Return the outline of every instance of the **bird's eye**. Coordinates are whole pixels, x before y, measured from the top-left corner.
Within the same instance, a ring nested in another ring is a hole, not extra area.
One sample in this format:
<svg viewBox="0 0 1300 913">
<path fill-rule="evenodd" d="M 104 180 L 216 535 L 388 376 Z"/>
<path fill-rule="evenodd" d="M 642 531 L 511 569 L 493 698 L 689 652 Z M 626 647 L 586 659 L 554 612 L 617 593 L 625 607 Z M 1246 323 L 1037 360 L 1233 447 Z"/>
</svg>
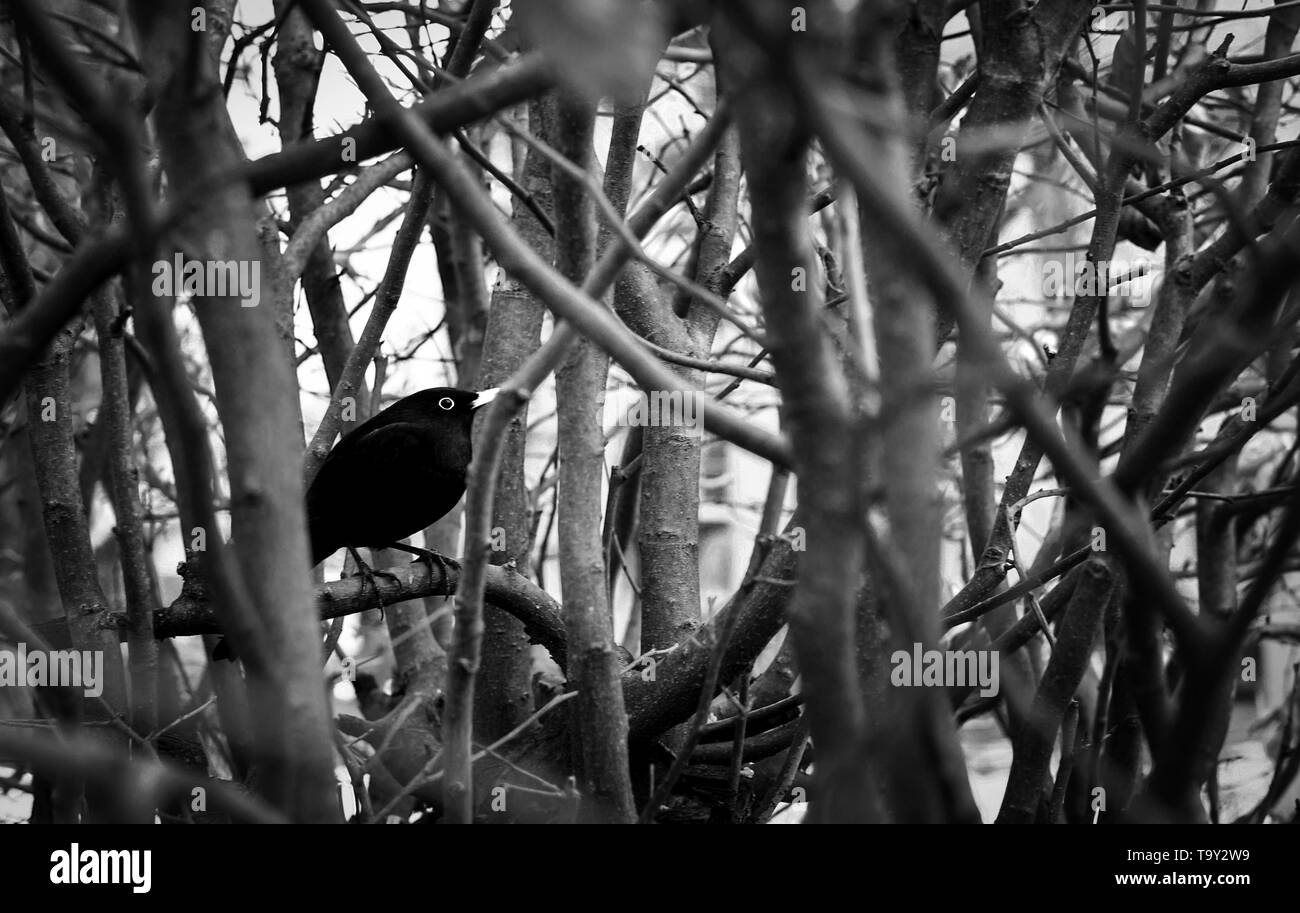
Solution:
<svg viewBox="0 0 1300 913">
<path fill-rule="evenodd" d="M 444 410 L 451 410 L 454 406 L 454 400 L 450 397 L 443 397 L 438 402 L 439 407 Z"/>
</svg>

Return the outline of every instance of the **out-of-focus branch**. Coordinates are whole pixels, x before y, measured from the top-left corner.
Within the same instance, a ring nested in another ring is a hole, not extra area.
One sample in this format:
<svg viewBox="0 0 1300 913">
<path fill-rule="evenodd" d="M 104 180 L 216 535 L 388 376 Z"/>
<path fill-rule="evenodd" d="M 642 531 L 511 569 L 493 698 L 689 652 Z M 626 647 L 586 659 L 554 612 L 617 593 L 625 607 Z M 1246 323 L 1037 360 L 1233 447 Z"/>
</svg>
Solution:
<svg viewBox="0 0 1300 913">
<path fill-rule="evenodd" d="M 608 589 L 612 601 L 620 574 L 626 570 L 626 552 L 630 549 L 637 522 L 641 477 L 639 469 L 644 435 L 644 428 L 634 427 L 628 430 L 619 464 L 611 470 L 602 534 Z M 615 103 L 606 158 L 603 190 L 614 212 L 624 215 L 628 207 L 638 153 L 640 132 L 653 82 L 652 77 L 643 88 L 640 99 L 635 103 Z M 619 305 L 626 300 L 634 269 L 625 269 L 621 281 L 615 283 L 614 299 L 616 311 L 627 311 Z M 638 602 L 633 608 L 626 635 L 627 641 L 634 649 L 640 645 L 640 607 Z M 600 251 L 606 251 L 614 236 L 613 227 L 602 223 L 599 237 Z"/>
<path fill-rule="evenodd" d="M 350 215 L 377 190 L 411 167 L 411 157 L 403 152 L 398 152 L 375 164 L 361 169 L 354 181 L 332 199 L 300 217 L 297 229 L 284 250 L 283 255 L 286 278 L 295 279 L 302 275 L 314 253 L 313 249 L 324 239 L 329 228 Z"/>
<path fill-rule="evenodd" d="M 804 99 L 833 160 L 855 184 L 865 204 L 878 208 L 895 224 L 916 258 L 916 269 L 938 301 L 953 309 L 960 332 L 969 337 L 973 355 L 977 357 L 1029 434 L 1052 461 L 1059 476 L 1097 512 L 1109 535 L 1108 544 L 1129 564 L 1135 580 L 1140 580 L 1178 637 L 1193 641 L 1200 639 L 1196 621 L 1173 586 L 1167 570 L 1151 555 L 1143 530 L 1144 524 L 1135 507 L 1121 497 L 1112 484 L 1097 480 L 1097 474 L 1063 438 L 1038 390 L 1011 370 L 988 328 L 975 319 L 962 278 L 913 213 L 899 207 L 878 177 L 856 152 L 865 145 L 855 140 L 856 126 L 832 118 L 827 103 L 828 88 L 820 83 L 814 92 L 806 74 L 799 74 Z"/>
<path fill-rule="evenodd" d="M 1101 618 L 1116 589 L 1110 571 L 1101 560 L 1094 559 L 1079 569 L 1080 581 L 1058 630 L 1056 644 L 1025 724 L 1017 735 L 1007 789 L 997 823 L 1033 823 L 1041 805 L 1054 743 L 1067 709 L 1088 667 Z"/>
<path fill-rule="evenodd" d="M 853 215 L 862 226 L 851 251 L 845 251 L 846 285 L 850 295 L 850 350 L 865 367 L 849 373 L 861 390 L 879 391 L 879 423 L 862 426 L 876 416 L 860 405 L 855 415 L 861 468 L 854 467 L 860 491 L 884 482 L 884 509 L 890 532 L 888 541 L 866 534 L 870 576 L 856 596 L 858 675 L 866 709 L 870 767 L 885 820 L 912 822 L 952 822 L 977 818 L 974 803 L 961 772 L 962 755 L 950 709 L 937 692 L 896 689 L 886 671 L 896 648 L 934 648 L 941 638 L 933 611 L 940 598 L 942 503 L 938 488 L 941 468 L 940 419 L 936 397 L 932 396 L 936 298 L 909 264 L 911 252 L 905 239 L 896 233 L 890 214 L 847 193 L 845 237 L 854 238 Z M 907 97 L 920 89 L 901 84 L 895 72 L 898 65 L 880 12 L 863 11 L 857 23 L 857 81 L 873 90 L 870 98 L 879 116 L 897 123 L 924 117 L 924 107 L 907 108 Z M 917 209 L 908 189 L 916 173 L 908 137 L 895 131 L 872 131 L 859 153 L 881 177 L 896 209 Z M 907 572 L 896 572 L 893 553 L 906 556 Z M 921 783 L 942 783 L 940 788 L 918 788 Z"/>
<path fill-rule="evenodd" d="M 104 794 L 114 797 L 117 819 L 152 820 L 155 809 L 174 800 L 189 804 L 196 788 L 207 795 L 213 811 L 224 811 L 237 821 L 266 824 L 287 823 L 286 817 L 226 780 L 201 776 L 182 768 L 154 760 L 128 759 L 108 749 L 97 739 L 6 728 L 0 729 L 0 756 L 28 764 L 40 771 L 94 781 Z"/>
<path fill-rule="evenodd" d="M 237 169 L 230 177 L 247 182 L 254 195 L 260 196 L 280 187 L 336 173 L 353 162 L 362 162 L 406 144 L 399 131 L 382 117 L 375 117 L 335 136 L 302 144 L 255 160 Z M 447 87 L 409 110 L 434 133 L 444 134 L 544 92 L 552 85 L 551 67 L 542 54 L 532 53 L 511 64 Z"/>
<path fill-rule="evenodd" d="M 128 216 L 132 224 L 139 229 L 145 229 L 151 222 L 152 205 L 148 177 L 141 151 L 141 126 L 137 117 L 129 114 L 106 93 L 95 79 L 68 50 L 68 45 L 42 11 L 29 0 L 14 0 L 11 9 L 24 37 L 38 54 L 44 66 L 67 95 L 69 100 L 103 145 L 108 167 L 121 186 Z"/>
<path fill-rule="evenodd" d="M 86 229 L 85 217 L 77 207 L 61 193 L 47 162 L 42 157 L 41 147 L 31 126 L 24 124 L 22 112 L 6 96 L 0 95 L 0 127 L 8 138 L 26 169 L 35 196 L 46 212 L 54 226 L 70 245 L 79 244 Z"/>
<path fill-rule="evenodd" d="M 210 288 L 196 297 L 196 310 L 210 362 L 229 463 L 232 547 L 257 616 L 254 631 L 227 631 L 244 662 L 252 701 L 260 710 L 253 718 L 257 758 L 264 767 L 264 789 L 274 804 L 300 821 L 332 821 L 338 818 L 330 718 L 320 683 L 319 632 L 312 601 L 307 534 L 299 460 L 301 444 L 297 381 L 277 324 L 277 308 L 246 306 L 237 293 Z M 189 10 L 138 3 L 130 7 L 142 43 L 151 49 L 145 62 L 156 103 L 154 119 L 164 170 L 177 193 L 196 192 L 243 162 L 243 153 L 222 97 L 206 35 L 190 28 Z M 208 194 L 186 227 L 202 226 L 202 256 L 254 266 L 258 301 L 274 301 L 273 264 L 266 263 L 258 241 L 253 202 L 245 185 L 231 184 Z M 222 534 L 216 527 L 205 532 L 210 539 Z M 250 642 L 250 633 L 262 645 L 263 653 Z"/>
<path fill-rule="evenodd" d="M 476 545 L 466 555 L 466 579 L 474 586 L 478 582 L 468 575 L 478 561 L 486 561 L 486 538 L 504 424 L 520 408 L 541 381 L 558 366 L 579 335 L 573 323 L 561 322 L 544 345 L 502 386 L 502 392 L 488 409 L 488 421 L 470 469 L 467 541 Z M 557 312 L 573 313 L 555 305 L 556 276 L 529 250 L 521 247 L 500 222 L 494 207 L 473 181 L 436 147 L 420 149 L 421 162 L 440 168 L 440 180 L 467 219 L 497 251 L 506 268 L 514 268 Z M 679 195 L 717 141 L 727 121 L 716 115 L 676 166 L 629 221 L 629 230 L 637 237 L 643 236 Z M 585 294 L 587 302 L 605 292 L 632 251 L 621 237 L 612 244 L 588 276 L 579 299 Z M 463 631 L 470 631 L 462 648 L 471 658 L 478 650 L 472 626 L 481 611 L 481 588 L 458 595 L 458 623 Z M 459 763 L 447 780 L 469 793 L 468 728 L 462 729 L 465 751 L 452 755 Z M 465 682 L 455 682 L 457 666 L 453 661 L 451 686 L 465 688 Z M 459 707 L 468 698 L 460 696 L 448 705 Z M 468 726 L 468 707 L 463 709 L 463 728 Z M 484 538 L 476 540 L 468 538 L 473 530 Z M 472 683 L 472 665 L 467 676 Z M 466 623 L 459 620 L 463 611 Z M 480 518 L 473 510 L 484 512 Z"/>
<path fill-rule="evenodd" d="M 354 182 L 327 205 L 318 178 L 286 187 L 289 215 L 298 225 L 293 237 L 281 255 L 282 280 L 290 286 L 302 275 L 302 285 L 322 361 L 331 389 L 336 385 L 354 342 L 333 256 L 324 231 L 351 210 L 383 181 L 376 173 L 395 166 L 391 160 L 361 170 Z M 277 0 L 273 5 L 276 14 L 275 51 L 273 62 L 279 106 L 278 128 L 282 147 L 286 149 L 312 136 L 313 113 L 320 76 L 321 56 L 315 47 L 310 23 L 291 0 Z"/>
<path fill-rule="evenodd" d="M 579 339 L 556 374 L 559 460 L 558 504 L 560 568 L 569 656 L 566 674 L 569 688 L 577 690 L 578 774 L 590 801 L 582 812 L 584 820 L 609 823 L 630 823 L 635 817 L 627 755 L 627 719 L 619 680 L 620 660 L 614 648 L 612 615 L 605 584 L 600 522 L 602 502 L 600 487 L 591 483 L 604 472 L 604 440 L 601 416 L 609 365 L 608 356 L 589 341 Z M 556 222 L 556 268 L 571 281 L 580 281 L 594 263 L 597 239 L 593 203 L 582 182 L 557 166 L 553 169 Z M 557 103 L 557 150 L 581 168 L 590 171 L 593 157 L 594 107 L 576 97 L 563 93 Z"/>
<path fill-rule="evenodd" d="M 1204 765 L 1202 744 L 1214 722 L 1206 710 L 1220 702 L 1226 678 L 1235 673 L 1234 666 L 1248 630 L 1269 591 L 1281 575 L 1300 528 L 1300 491 L 1298 487 L 1288 500 L 1279 527 L 1256 576 L 1233 618 L 1211 620 L 1213 638 L 1198 651 L 1184 651 L 1188 668 L 1167 738 L 1152 746 L 1154 763 L 1146 797 L 1162 806 L 1159 811 L 1178 820 L 1199 820 L 1202 816 L 1198 796 Z M 1195 366 L 1181 373 L 1166 401 L 1166 410 L 1153 422 L 1141 443 L 1150 449 L 1160 446 L 1153 438 L 1186 420 L 1181 414 L 1162 422 L 1169 410 L 1186 409 L 1199 416 L 1208 390 L 1217 389 L 1268 342 L 1279 305 L 1296 280 L 1296 252 L 1300 245 L 1300 228 L 1295 223 L 1262 249 L 1249 287 L 1224 315 L 1202 328 L 1186 363 Z"/>
<path fill-rule="evenodd" d="M 638 554 L 640 575 L 641 650 L 664 649 L 692 635 L 700 623 L 699 486 L 702 438 L 697 429 L 679 422 L 659 422 L 643 429 L 641 440 Z M 704 299 L 679 289 L 671 308 L 650 276 L 637 267 L 627 270 L 615 289 L 615 310 L 641 338 L 693 360 L 692 355 L 708 355 L 724 309 L 707 306 Z M 738 133 L 734 127 L 727 129 L 713 157 L 713 177 L 707 205 L 687 268 L 688 274 L 710 295 L 717 296 L 737 226 L 737 205 L 741 171 Z M 706 378 L 698 369 L 677 372 L 688 385 L 703 388 Z M 721 93 L 726 87 L 725 75 L 715 72 L 715 83 Z"/>
<path fill-rule="evenodd" d="M 244 182 L 256 196 L 278 188 L 327 175 L 393 149 L 398 143 L 387 127 L 371 119 L 335 137 L 311 142 L 209 175 L 191 192 L 180 190 L 176 203 L 163 210 L 148 230 L 119 227 L 80 248 L 20 318 L 5 326 L 0 335 L 0 402 L 6 402 L 24 372 L 49 341 L 79 310 L 90 293 L 109 277 L 121 270 L 131 253 L 156 242 L 163 230 L 176 222 L 215 189 Z M 435 131 L 450 131 L 544 91 L 552 84 L 549 65 L 540 54 L 527 56 L 518 63 L 460 83 L 411 109 Z"/>
<path fill-rule="evenodd" d="M 475 225 L 496 254 L 500 263 L 528 283 L 557 314 L 612 355 L 646 389 L 694 393 L 646 350 L 589 292 L 575 288 L 511 234 L 494 208 L 486 209 L 481 205 L 489 202 L 481 187 L 463 179 L 463 168 L 453 160 L 411 110 L 401 107 L 377 78 L 366 95 L 398 123 L 420 165 L 436 167 L 435 177 L 445 186 L 468 219 L 475 212 Z M 704 428 L 766 459 L 786 465 L 790 457 L 785 441 L 755 427 L 729 410 L 706 402 L 703 409 Z M 710 123 L 720 131 L 725 121 L 720 111 Z M 593 275 L 601 275 L 610 268 L 599 263 Z M 355 66 L 370 64 L 359 51 Z M 472 195 L 477 206 L 472 209 L 465 195 Z M 319 29 L 322 22 L 313 14 Z M 454 183 L 447 175 L 455 173 Z M 365 90 L 368 83 L 359 81 Z"/>
<path fill-rule="evenodd" d="M 721 643 L 721 628 L 730 613 L 738 614 L 732 634 L 727 640 L 717 681 L 728 682 L 747 667 L 785 623 L 786 611 L 793 593 L 800 552 L 794 551 L 792 533 L 803 521 L 801 517 L 791 520 L 783 535 L 772 538 L 765 557 L 745 583 L 695 636 L 664 654 L 643 655 L 623 676 L 623 691 L 628 712 L 630 737 L 634 742 L 653 737 L 690 718 L 698 704 L 698 696 L 714 652 L 707 645 Z"/>
<path fill-rule="evenodd" d="M 100 356 L 101 385 L 103 392 L 100 416 L 106 422 L 110 441 L 108 456 L 109 487 L 115 516 L 114 533 L 117 538 L 127 606 L 132 722 L 138 732 L 151 733 L 157 725 L 157 652 L 152 629 L 152 585 L 142 527 L 124 349 L 120 317 L 114 305 L 115 298 L 102 291 L 95 296 L 93 311 Z"/>
<path fill-rule="evenodd" d="M 64 614 L 77 649 L 98 652 L 104 656 L 104 700 L 115 713 L 125 713 L 127 689 L 114 636 L 101 626 L 108 606 L 97 576 L 88 523 L 78 482 L 69 371 L 74 332 L 70 330 L 58 336 L 26 378 L 26 419 L 37 483 L 40 492 L 42 516 Z M 5 201 L 0 199 L 0 287 L 4 312 L 21 315 L 35 294 L 35 283 Z"/>
<path fill-rule="evenodd" d="M 1010 183 L 1012 166 L 1046 90 L 1053 84 L 1064 54 L 1076 38 L 1090 7 L 1088 0 L 1055 0 L 1025 10 L 1012 0 L 999 0 L 981 5 L 980 87 L 963 118 L 957 142 L 953 172 L 944 181 L 934 205 L 935 218 L 944 224 L 960 263 L 962 276 L 970 277 L 997 220 Z M 981 149 L 978 136 L 992 130 L 1013 130 L 1014 141 Z M 954 325 L 950 314 L 940 314 L 937 337 L 944 340 Z"/>
<path fill-rule="evenodd" d="M 775 20 L 785 13 L 763 13 L 755 3 L 721 12 L 714 26 L 725 43 L 729 81 L 744 87 L 739 104 L 738 129 L 751 202 L 751 221 L 757 253 L 755 266 L 772 355 L 783 396 L 783 414 L 795 446 L 794 467 L 799 479 L 800 510 L 804 513 L 809 547 L 799 569 L 799 585 L 787 611 L 789 634 L 794 640 L 818 762 L 817 777 L 821 788 L 813 812 L 826 823 L 871 821 L 877 814 L 862 750 L 866 714 L 858 683 L 854 645 L 855 598 L 864 569 L 865 544 L 847 383 L 823 324 L 821 284 L 806 222 L 805 172 L 810 136 L 802 125 L 800 107 L 787 81 L 775 72 L 769 53 L 750 40 L 751 28 L 774 35 L 788 26 Z M 824 31 L 835 14 L 824 5 L 817 10 Z"/>
<path fill-rule="evenodd" d="M 106 287 L 92 297 L 92 311 L 98 344 L 102 396 L 99 416 L 105 427 L 108 487 L 115 518 L 113 531 L 117 540 L 127 609 L 132 722 L 137 732 L 150 733 L 157 727 L 157 649 L 152 630 L 153 587 L 142 523 L 132 423 L 133 401 L 129 388 L 123 326 L 127 316 L 120 313 L 119 298 Z M 108 222 L 113 216 L 109 175 L 98 169 L 94 175 L 92 190 L 93 213 L 97 221 Z"/>
<path fill-rule="evenodd" d="M 479 388 L 496 387 L 508 380 L 539 347 L 546 311 L 543 301 L 511 271 L 505 270 L 488 296 L 483 277 L 484 244 L 456 207 L 441 193 L 453 235 L 448 242 L 455 260 L 456 280 L 462 300 L 457 305 L 468 313 L 476 310 L 485 317 L 479 368 L 473 375 Z M 532 665 L 521 628 L 509 617 L 489 604 L 485 606 L 483 661 L 475 687 L 475 726 L 480 739 L 493 739 L 516 727 L 530 712 Z M 491 562 L 528 568 L 533 542 L 533 507 L 527 485 L 526 464 L 528 413 L 527 406 L 512 418 L 502 445 L 501 465 L 493 507 L 493 525 L 504 535 L 504 548 L 491 554 Z M 549 263 L 554 259 L 554 238 L 538 220 L 536 210 L 554 211 L 552 169 L 538 146 L 516 149 L 523 156 L 519 177 L 534 201 L 534 207 L 525 206 L 519 196 L 512 199 L 511 226 L 521 239 Z M 556 132 L 556 101 L 553 93 L 521 105 L 520 118 L 527 117 L 528 133 L 546 141 Z M 475 447 L 485 440 L 479 427 Z M 476 170 L 465 162 L 478 181 Z"/>
<path fill-rule="evenodd" d="M 309 486 L 343 427 L 346 400 L 351 399 L 354 407 L 362 392 L 365 372 L 380 347 L 384 330 L 400 299 L 410 261 L 423 229 L 427 211 L 432 199 L 433 185 L 428 175 L 422 171 L 417 174 L 402 222 L 392 245 L 387 266 L 369 316 L 359 339 L 349 354 L 341 376 L 333 391 L 326 413 L 308 445 L 304 458 L 303 473 L 304 484 Z M 359 417 L 363 413 L 355 407 L 352 414 Z"/>
</svg>

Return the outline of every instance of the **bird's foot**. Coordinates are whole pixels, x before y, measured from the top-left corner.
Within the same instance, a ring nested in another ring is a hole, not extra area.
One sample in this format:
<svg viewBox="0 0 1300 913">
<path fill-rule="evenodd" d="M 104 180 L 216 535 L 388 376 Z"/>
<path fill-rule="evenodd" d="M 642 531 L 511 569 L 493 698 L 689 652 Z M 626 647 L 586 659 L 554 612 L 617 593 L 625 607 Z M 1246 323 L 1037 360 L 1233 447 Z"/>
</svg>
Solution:
<svg viewBox="0 0 1300 913">
<path fill-rule="evenodd" d="M 442 583 L 450 583 L 450 569 L 460 570 L 459 563 L 433 550 L 400 544 L 396 544 L 390 547 L 405 551 L 416 556 L 416 561 L 422 562 L 427 565 L 432 576 L 435 563 L 438 565 Z M 450 586 L 448 592 L 444 593 L 444 598 L 451 598 Z"/>
<path fill-rule="evenodd" d="M 379 586 L 376 578 L 381 576 L 386 577 L 400 584 L 400 579 L 394 574 L 386 570 L 373 568 L 363 560 L 355 548 L 348 547 L 348 551 L 357 567 L 357 575 L 361 576 L 364 582 L 374 588 L 376 595 L 381 620 L 384 620 L 386 605 L 382 596 L 382 591 Z"/>
</svg>

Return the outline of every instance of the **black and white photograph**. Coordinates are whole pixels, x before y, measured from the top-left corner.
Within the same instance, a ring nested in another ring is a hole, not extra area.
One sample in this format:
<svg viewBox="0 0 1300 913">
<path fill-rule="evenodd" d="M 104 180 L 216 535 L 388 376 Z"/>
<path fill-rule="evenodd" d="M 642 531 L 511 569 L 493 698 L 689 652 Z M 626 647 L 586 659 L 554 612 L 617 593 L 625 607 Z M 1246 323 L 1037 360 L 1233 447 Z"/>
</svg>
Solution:
<svg viewBox="0 0 1300 913">
<path fill-rule="evenodd" d="M 1266 881 L 1245 828 L 1190 832 L 1177 826 L 1300 822 L 1300 0 L 435 0 L 2 0 L 0 19 L 0 816 L 0 836 L 45 846 L 25 880 L 62 890 L 105 884 L 149 894 L 163 859 L 202 824 L 1068 824 L 1106 850 L 1087 870 L 1096 885 L 1174 885 L 1231 893 Z M 1034 870 L 1065 851 L 1040 834 L 1003 859 Z M 956 853 L 970 831 L 939 829 L 916 849 Z M 388 829 L 384 846 L 442 844 Z"/>
</svg>

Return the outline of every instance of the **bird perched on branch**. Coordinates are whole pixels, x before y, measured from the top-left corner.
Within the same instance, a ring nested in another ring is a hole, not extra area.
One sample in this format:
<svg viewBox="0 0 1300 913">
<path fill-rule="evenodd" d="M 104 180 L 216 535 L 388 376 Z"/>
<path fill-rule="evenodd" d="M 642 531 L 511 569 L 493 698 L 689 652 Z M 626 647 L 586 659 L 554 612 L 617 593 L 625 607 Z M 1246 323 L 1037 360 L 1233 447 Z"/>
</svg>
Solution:
<svg viewBox="0 0 1300 913">
<path fill-rule="evenodd" d="M 340 548 L 397 548 L 429 559 L 434 553 L 401 544 L 401 540 L 420 531 L 449 513 L 464 494 L 471 457 L 471 436 L 474 413 L 496 397 L 496 388 L 479 392 L 443 387 L 424 390 L 401 399 L 343 436 L 328 454 L 308 490 L 305 500 L 314 566 Z"/>
<path fill-rule="evenodd" d="M 404 550 L 441 567 L 445 578 L 447 559 L 433 551 L 403 544 L 399 541 L 429 526 L 450 512 L 464 494 L 471 457 L 471 440 L 474 412 L 495 399 L 497 388 L 477 392 L 445 387 L 423 390 L 399 400 L 342 437 L 325 458 L 307 492 L 306 503 L 313 567 L 342 547 L 348 549 L 363 577 L 378 589 L 372 570 L 355 550 L 360 547 Z M 229 642 L 224 640 L 214 649 L 213 659 L 236 659 Z"/>
</svg>

